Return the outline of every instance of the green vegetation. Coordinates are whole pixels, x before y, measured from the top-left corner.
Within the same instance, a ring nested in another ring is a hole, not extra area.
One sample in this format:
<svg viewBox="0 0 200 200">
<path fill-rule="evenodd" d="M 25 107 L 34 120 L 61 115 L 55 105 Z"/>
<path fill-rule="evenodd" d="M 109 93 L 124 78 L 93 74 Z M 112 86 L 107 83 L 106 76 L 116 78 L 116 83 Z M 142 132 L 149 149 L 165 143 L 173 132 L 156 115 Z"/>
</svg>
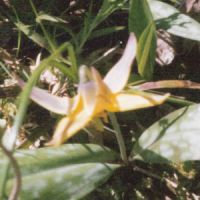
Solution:
<svg viewBox="0 0 200 200">
<path fill-rule="evenodd" d="M 200 81 L 199 59 L 200 25 L 198 3 L 193 2 L 185 3 L 175 0 L 74 0 L 48 0 L 8 0 L 0 3 L 0 106 L 0 200 L 29 199 L 60 199 L 80 199 L 84 200 L 95 199 L 127 200 L 136 199 L 196 199 L 200 197 L 199 187 L 200 147 L 200 101 L 199 97 Z"/>
</svg>

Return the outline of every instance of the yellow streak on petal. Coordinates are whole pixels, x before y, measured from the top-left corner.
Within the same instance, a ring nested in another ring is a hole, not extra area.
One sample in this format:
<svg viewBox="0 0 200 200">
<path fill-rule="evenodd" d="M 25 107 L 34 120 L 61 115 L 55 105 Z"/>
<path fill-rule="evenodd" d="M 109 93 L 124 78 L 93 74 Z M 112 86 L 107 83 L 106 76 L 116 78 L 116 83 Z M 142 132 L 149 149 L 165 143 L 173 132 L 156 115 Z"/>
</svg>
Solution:
<svg viewBox="0 0 200 200">
<path fill-rule="evenodd" d="M 74 135 L 86 125 L 91 120 L 91 116 L 90 118 L 85 111 L 86 110 L 82 110 L 78 113 L 75 113 L 66 117 L 65 117 L 59 122 L 55 132 L 51 141 L 45 144 L 45 146 L 56 146 L 61 144 Z"/>
<path fill-rule="evenodd" d="M 116 112 L 119 111 L 125 111 L 132 110 L 136 109 L 149 107 L 161 104 L 168 98 L 170 94 L 166 94 L 162 96 L 160 95 L 148 94 L 148 97 L 145 97 L 141 95 L 136 94 L 120 93 L 116 95 L 116 99 L 118 103 L 118 107 L 112 107 L 108 108 L 108 111 Z"/>
<path fill-rule="evenodd" d="M 117 102 L 115 98 L 116 95 L 112 93 L 105 83 L 103 81 L 100 75 L 96 69 L 95 68 L 91 68 L 92 73 L 93 77 L 94 80 L 97 88 L 97 92 L 96 96 L 97 100 L 95 111 L 94 113 L 95 115 L 102 112 L 103 110 L 107 110 L 107 107 L 114 106 L 114 107 L 117 106 Z"/>
<path fill-rule="evenodd" d="M 97 114 L 97 116 L 102 118 L 105 123 L 109 123 L 107 113 L 105 111 L 101 111 L 103 112 Z"/>
</svg>

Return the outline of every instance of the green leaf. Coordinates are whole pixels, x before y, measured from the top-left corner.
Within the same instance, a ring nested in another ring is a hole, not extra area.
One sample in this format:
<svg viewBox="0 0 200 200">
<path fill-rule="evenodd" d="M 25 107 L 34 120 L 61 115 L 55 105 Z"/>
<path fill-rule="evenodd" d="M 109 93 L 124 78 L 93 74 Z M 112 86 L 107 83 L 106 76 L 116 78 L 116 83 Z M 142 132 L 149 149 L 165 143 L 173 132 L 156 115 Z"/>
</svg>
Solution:
<svg viewBox="0 0 200 200">
<path fill-rule="evenodd" d="M 40 20 L 45 20 L 58 23 L 58 22 L 67 23 L 69 23 L 67 21 L 60 19 L 62 18 L 57 17 L 42 13 L 43 14 L 38 15 L 37 19 L 36 17 L 36 22 L 38 22 Z"/>
<path fill-rule="evenodd" d="M 172 6 L 163 2 L 155 0 L 149 0 L 149 5 L 153 15 L 157 28 L 160 28 L 165 30 L 175 35 L 194 40 L 200 41 L 200 23 L 186 15 L 183 14 L 178 10 Z"/>
<path fill-rule="evenodd" d="M 149 80 L 152 78 L 155 61 L 156 51 L 156 35 L 154 22 L 147 27 L 141 36 L 139 40 L 137 54 L 138 67 L 138 71 L 140 75 L 148 80 Z"/>
<path fill-rule="evenodd" d="M 177 0 L 170 0 L 171 2 L 176 3 L 180 5 L 180 2 Z"/>
<path fill-rule="evenodd" d="M 200 160 L 200 125 L 199 121 L 200 117 L 200 104 L 196 104 L 191 106 L 180 109 L 168 115 L 157 122 L 144 132 L 137 142 L 134 146 L 131 152 L 131 156 L 133 160 L 137 159 L 141 160 L 145 162 L 162 163 L 175 162 L 181 162 L 189 160 Z"/>
<path fill-rule="evenodd" d="M 119 155 L 113 151 L 108 148 L 92 144 L 85 145 L 81 144 L 65 144 L 57 147 L 51 147 L 41 148 L 33 150 L 17 150 L 14 152 L 14 156 L 20 166 L 22 176 L 33 174 L 46 170 L 55 169 L 64 165 L 79 164 L 83 163 L 106 162 L 116 161 L 116 160 L 120 159 Z M 0 152 L 0 170 L 5 162 L 6 157 Z M 9 178 L 13 178 L 13 173 L 11 170 L 9 173 Z M 0 178 L 2 171 L 0 171 Z"/>
<path fill-rule="evenodd" d="M 92 23 L 92 27 L 96 27 L 103 21 L 112 13 L 116 10 L 122 7 L 127 0 L 104 0 L 100 9 L 98 13 L 95 17 Z"/>
<path fill-rule="evenodd" d="M 86 145 L 78 144 L 66 144 L 56 147 L 49 147 L 32 150 L 15 150 L 14 156 L 19 165 L 22 176 L 22 186 L 20 195 L 20 199 L 66 199 L 77 199 L 81 198 L 93 190 L 101 184 L 105 182 L 120 165 L 111 164 L 107 164 L 107 162 L 115 162 L 121 158 L 118 154 L 108 148 L 91 144 Z M 12 171 L 10 171 L 6 189 L 6 194 L 9 195 L 14 185 L 14 176 Z M 2 167 L 7 158 L 0 152 L 0 169 L 2 169 Z M 0 170 L 0 177 L 4 173 Z"/>
<path fill-rule="evenodd" d="M 82 198 L 89 193 L 98 187 L 98 186 L 107 181 L 107 180 L 114 171 L 116 169 L 120 166 L 112 164 L 92 163 L 85 164 L 80 164 L 68 166 L 64 166 L 60 167 L 55 170 L 46 170 L 39 173 L 26 176 L 21 179 L 23 184 L 20 192 L 19 199 L 23 200 L 27 199 L 32 200 L 37 200 L 35 199 L 42 200 L 57 199 L 61 200 L 72 199 L 78 199 Z M 13 187 L 14 180 L 9 180 L 7 184 L 6 194 L 9 195 Z"/>
<path fill-rule="evenodd" d="M 139 41 L 138 46 L 137 58 L 139 74 L 144 78 L 148 80 L 152 78 L 153 71 L 154 67 L 156 52 L 156 28 L 154 22 L 153 17 L 148 4 L 146 0 L 131 0 L 130 10 L 129 15 L 129 32 L 134 32 L 138 41 Z"/>
<path fill-rule="evenodd" d="M 50 52 L 52 52 L 50 45 L 48 43 L 47 39 L 37 33 L 32 30 L 31 29 L 29 26 L 27 26 L 20 22 L 15 22 L 15 25 L 28 37 L 37 44 L 43 48 L 45 48 Z"/>
<path fill-rule="evenodd" d="M 145 82 L 145 81 L 140 75 L 134 74 L 130 74 L 128 81 L 128 86 L 137 85 L 137 84 Z"/>
<path fill-rule="evenodd" d="M 146 0 L 131 0 L 130 4 L 129 19 L 129 32 L 135 32 L 133 33 L 137 36 L 136 37 L 138 41 L 144 31 L 149 25 L 150 23 L 151 25 L 153 21 L 153 17 L 152 15 L 148 4 Z"/>
<path fill-rule="evenodd" d="M 89 38 L 87 39 L 89 40 L 100 37 L 106 35 L 116 32 L 123 30 L 127 27 L 124 26 L 115 26 L 113 27 L 100 29 L 92 32 Z"/>
<path fill-rule="evenodd" d="M 92 16 L 91 11 L 89 11 L 87 16 L 85 19 L 84 26 L 79 32 L 74 39 L 75 39 L 80 42 L 79 43 L 77 47 L 77 52 L 79 52 L 82 48 L 83 46 L 90 36 L 93 30 L 103 21 L 116 10 L 120 8 L 125 4 L 127 0 L 104 0 L 100 9 L 96 16 L 92 19 Z M 90 10 L 92 9 L 92 3 L 91 5 Z M 73 42 L 77 43 L 76 41 Z"/>
</svg>

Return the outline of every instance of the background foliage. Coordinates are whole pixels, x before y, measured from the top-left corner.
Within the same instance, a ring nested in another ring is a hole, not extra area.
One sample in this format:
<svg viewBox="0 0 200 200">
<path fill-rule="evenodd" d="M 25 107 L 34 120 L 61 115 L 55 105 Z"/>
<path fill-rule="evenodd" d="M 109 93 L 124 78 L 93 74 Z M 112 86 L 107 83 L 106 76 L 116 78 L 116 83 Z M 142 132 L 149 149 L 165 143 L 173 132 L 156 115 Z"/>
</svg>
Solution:
<svg viewBox="0 0 200 200">
<path fill-rule="evenodd" d="M 1 99 L 0 124 L 0 200 L 5 199 L 113 199 L 199 199 L 199 157 L 200 153 L 199 100 L 199 51 L 200 31 L 198 2 L 161 0 L 111 0 L 43 1 L 11 0 L 0 2 L 0 33 L 1 37 L 0 46 L 0 95 Z M 152 93 L 163 94 L 170 91 L 171 95 L 164 104 L 151 108 L 121 113 L 116 113 L 116 122 L 125 144 L 125 151 L 128 156 L 128 165 L 121 160 L 119 146 L 115 136 L 116 128 L 111 122 L 103 124 L 105 130 L 101 132 L 93 125 L 87 126 L 64 144 L 56 147 L 44 147 L 45 143 L 50 140 L 58 121 L 63 117 L 48 111 L 29 100 L 31 89 L 34 85 L 46 90 L 55 95 L 63 97 L 72 97 L 77 93 L 78 71 L 80 65 L 95 66 L 103 77 L 121 56 L 130 32 L 135 32 L 138 44 L 136 60 L 133 64 L 126 91 L 141 95 Z M 20 89 L 15 82 L 12 74 L 13 70 L 22 79 L 28 83 L 26 87 L 19 95 Z M 147 93 L 142 92 L 147 89 Z M 40 52 L 41 58 L 39 63 Z"/>
</svg>

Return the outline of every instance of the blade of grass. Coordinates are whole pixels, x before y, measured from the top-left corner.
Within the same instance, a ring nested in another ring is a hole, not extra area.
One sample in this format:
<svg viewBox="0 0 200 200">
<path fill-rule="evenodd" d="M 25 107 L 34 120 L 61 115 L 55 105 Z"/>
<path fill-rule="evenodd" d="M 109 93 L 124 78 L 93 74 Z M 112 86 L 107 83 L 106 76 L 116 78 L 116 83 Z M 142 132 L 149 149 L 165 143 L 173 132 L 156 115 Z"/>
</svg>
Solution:
<svg viewBox="0 0 200 200">
<path fill-rule="evenodd" d="M 69 51 L 69 56 L 71 63 L 71 67 L 72 73 L 76 76 L 74 77 L 78 77 L 78 70 L 76 62 L 74 50 L 72 45 L 71 45 L 67 48 L 69 49 L 68 53 Z"/>
<path fill-rule="evenodd" d="M 87 39 L 90 40 L 96 38 L 101 37 L 105 35 L 106 35 L 116 32 L 124 30 L 126 27 L 124 26 L 115 26 L 113 27 L 100 29 L 92 32 L 89 38 Z"/>
<path fill-rule="evenodd" d="M 54 67 L 59 68 L 67 77 L 71 78 L 74 82 L 78 82 L 77 76 L 75 76 L 73 72 L 71 71 L 73 70 L 71 70 L 65 65 L 59 62 L 53 60 L 49 62 L 49 66 L 50 65 Z"/>
<path fill-rule="evenodd" d="M 16 57 L 18 57 L 19 49 L 20 49 L 21 39 L 21 30 L 19 27 L 18 32 L 18 41 L 17 48 Z M 18 21 L 20 21 L 16 11 L 14 7 L 14 6 L 11 5 L 12 8 L 14 13 L 15 13 L 16 18 L 18 23 L 20 22 Z"/>
<path fill-rule="evenodd" d="M 116 10 L 124 5 L 127 1 L 127 0 L 114 1 L 104 0 L 100 9 L 98 13 L 95 17 L 95 18 L 91 20 L 91 17 L 86 18 L 84 27 L 83 27 L 77 35 L 77 38 L 81 38 L 80 43 L 76 50 L 76 52 L 80 52 L 83 46 L 90 36 L 90 35 L 95 28 L 104 20 L 111 14 Z M 89 16 L 91 15 L 90 13 Z"/>
<path fill-rule="evenodd" d="M 31 30 L 32 29 L 28 27 L 30 26 L 27 26 L 20 22 L 14 22 L 15 25 L 28 37 L 37 44 L 43 48 L 45 48 L 50 52 L 52 52 L 51 47 L 50 47 L 48 42 L 46 38 L 35 32 Z"/>
<path fill-rule="evenodd" d="M 169 98 L 165 101 L 168 102 L 174 103 L 179 105 L 188 106 L 196 104 L 196 103 L 182 99 L 177 98 L 173 97 L 167 97 Z"/>
<path fill-rule="evenodd" d="M 8 69 L 6 68 L 2 62 L 0 62 L 0 65 L 7 74 L 12 78 L 12 76 Z"/>
<path fill-rule="evenodd" d="M 47 39 L 48 42 L 50 46 L 52 51 L 55 51 L 56 49 L 56 44 L 55 46 L 54 42 L 52 42 L 49 35 L 46 31 L 42 23 L 41 19 L 40 19 L 35 7 L 32 1 L 33 0 L 30 0 L 30 3 L 35 14 L 37 19 L 37 21 L 40 25 L 42 29 L 46 39 Z"/>
</svg>

